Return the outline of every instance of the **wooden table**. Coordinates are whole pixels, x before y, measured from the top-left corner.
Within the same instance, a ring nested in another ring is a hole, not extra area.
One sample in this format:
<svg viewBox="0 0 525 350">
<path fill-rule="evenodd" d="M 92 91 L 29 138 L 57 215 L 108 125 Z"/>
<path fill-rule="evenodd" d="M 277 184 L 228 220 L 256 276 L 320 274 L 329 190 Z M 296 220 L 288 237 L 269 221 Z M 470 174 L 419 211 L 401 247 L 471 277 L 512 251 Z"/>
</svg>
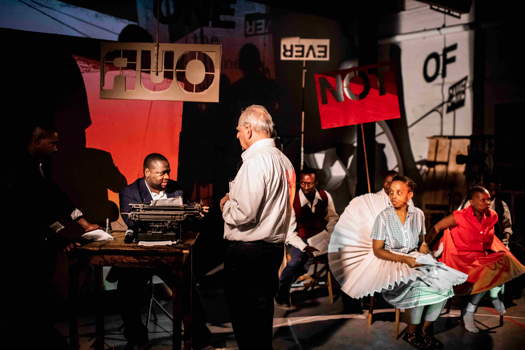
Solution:
<svg viewBox="0 0 525 350">
<path fill-rule="evenodd" d="M 77 249 L 79 267 L 87 263 L 93 265 L 95 270 L 98 303 L 99 307 L 96 311 L 96 333 L 95 350 L 104 350 L 104 310 L 102 310 L 103 279 L 102 266 L 135 267 L 155 269 L 166 268 L 172 269 L 176 282 L 172 287 L 173 291 L 173 349 L 181 349 L 182 308 L 183 302 L 187 302 L 191 306 L 191 300 L 182 301 L 183 288 L 189 288 L 192 284 L 192 249 L 198 237 L 198 232 L 186 231 L 183 235 L 182 243 L 172 246 L 141 247 L 136 243 L 124 243 L 125 232 L 119 231 L 111 233 L 115 240 L 99 242 L 91 242 Z M 72 307 L 70 321 L 70 341 L 72 349 L 79 349 L 79 342 L 78 325 L 76 307 L 76 302 L 78 281 L 76 272 L 73 268 L 70 280 L 70 287 L 72 302 Z"/>
</svg>

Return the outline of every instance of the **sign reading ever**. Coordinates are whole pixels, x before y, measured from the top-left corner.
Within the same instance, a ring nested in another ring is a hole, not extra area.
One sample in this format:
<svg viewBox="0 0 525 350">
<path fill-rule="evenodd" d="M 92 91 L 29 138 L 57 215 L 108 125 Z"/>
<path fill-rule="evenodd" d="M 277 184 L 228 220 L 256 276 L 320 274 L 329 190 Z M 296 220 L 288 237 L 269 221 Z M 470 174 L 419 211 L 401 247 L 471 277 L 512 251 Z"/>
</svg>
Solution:
<svg viewBox="0 0 525 350">
<path fill-rule="evenodd" d="M 219 102 L 219 83 L 221 67 L 221 45 L 133 43 L 102 43 L 101 49 L 100 98 L 111 99 L 168 100 L 200 102 Z"/>
<path fill-rule="evenodd" d="M 308 39 L 296 37 L 281 38 L 281 60 L 308 61 L 330 61 L 330 39 Z"/>
</svg>

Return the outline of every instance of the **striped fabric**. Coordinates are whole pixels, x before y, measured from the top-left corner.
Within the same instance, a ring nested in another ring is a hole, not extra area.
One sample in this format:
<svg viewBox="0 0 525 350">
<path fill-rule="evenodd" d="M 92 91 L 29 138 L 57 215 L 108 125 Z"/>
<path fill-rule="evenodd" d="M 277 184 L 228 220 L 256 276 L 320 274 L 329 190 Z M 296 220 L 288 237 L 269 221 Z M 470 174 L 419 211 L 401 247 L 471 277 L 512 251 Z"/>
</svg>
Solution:
<svg viewBox="0 0 525 350">
<path fill-rule="evenodd" d="M 402 309 L 407 309 L 419 306 L 430 305 L 446 300 L 454 295 L 453 289 L 440 290 L 429 287 L 422 281 L 418 280 L 414 281 L 411 281 L 406 284 L 402 284 L 391 290 L 387 291 L 383 291 L 382 295 L 385 300 L 396 307 Z"/>
</svg>

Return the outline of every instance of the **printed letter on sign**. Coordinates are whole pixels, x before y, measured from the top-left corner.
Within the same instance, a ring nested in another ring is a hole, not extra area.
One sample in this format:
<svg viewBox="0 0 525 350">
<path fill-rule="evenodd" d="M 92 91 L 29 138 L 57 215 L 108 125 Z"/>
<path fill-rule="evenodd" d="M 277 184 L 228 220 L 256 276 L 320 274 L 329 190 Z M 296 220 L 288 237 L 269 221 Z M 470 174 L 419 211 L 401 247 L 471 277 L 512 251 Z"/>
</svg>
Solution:
<svg viewBox="0 0 525 350">
<path fill-rule="evenodd" d="M 321 121 L 321 127 L 324 129 L 358 124 L 383 120 L 400 118 L 400 114 L 395 75 L 389 64 L 380 64 L 361 67 L 321 74 L 315 74 L 317 97 Z"/>
</svg>

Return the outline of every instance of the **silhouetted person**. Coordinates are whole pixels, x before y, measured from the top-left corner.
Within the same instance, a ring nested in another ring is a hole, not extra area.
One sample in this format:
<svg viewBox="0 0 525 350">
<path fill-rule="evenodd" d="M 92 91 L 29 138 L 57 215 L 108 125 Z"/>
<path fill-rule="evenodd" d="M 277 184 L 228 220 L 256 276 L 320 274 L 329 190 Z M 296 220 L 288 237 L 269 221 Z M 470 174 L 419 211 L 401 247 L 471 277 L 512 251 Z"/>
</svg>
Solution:
<svg viewBox="0 0 525 350">
<path fill-rule="evenodd" d="M 255 104 L 264 106 L 273 117 L 275 119 L 279 113 L 280 105 L 279 107 L 280 89 L 276 82 L 266 77 L 263 71 L 263 66 L 258 48 L 254 44 L 248 43 L 243 46 L 239 53 L 239 67 L 242 71 L 243 75 L 239 80 L 232 84 L 231 89 L 232 111 L 233 115 L 237 115 L 245 108 L 251 105 Z"/>
<path fill-rule="evenodd" d="M 118 39 L 119 42 L 153 42 L 153 38 L 149 32 L 145 29 L 137 25 L 133 24 L 129 24 L 123 28 L 119 34 Z"/>
<path fill-rule="evenodd" d="M 52 126 L 42 122 L 30 122 L 22 131 L 21 137 L 25 146 L 21 149 L 13 149 L 12 159 L 8 162 L 12 170 L 6 180 L 6 196 L 9 200 L 7 211 L 7 238 L 13 240 L 13 245 L 8 245 L 13 252 L 8 252 L 7 257 L 17 251 L 16 260 L 12 260 L 15 274 L 14 279 L 8 278 L 10 285 L 8 293 L 13 289 L 17 303 L 8 298 L 12 304 L 19 306 L 17 317 L 27 318 L 26 322 L 18 323 L 14 320 L 9 320 L 19 327 L 29 321 L 31 333 L 26 339 L 27 345 L 33 341 L 37 342 L 40 348 L 53 349 L 66 349 L 67 342 L 53 326 L 54 302 L 57 298 L 53 283 L 53 277 L 57 270 L 57 257 L 62 251 L 69 252 L 81 242 L 83 233 L 100 228 L 86 220 L 82 213 L 50 178 L 46 164 L 48 159 L 58 150 L 59 134 Z"/>
</svg>

